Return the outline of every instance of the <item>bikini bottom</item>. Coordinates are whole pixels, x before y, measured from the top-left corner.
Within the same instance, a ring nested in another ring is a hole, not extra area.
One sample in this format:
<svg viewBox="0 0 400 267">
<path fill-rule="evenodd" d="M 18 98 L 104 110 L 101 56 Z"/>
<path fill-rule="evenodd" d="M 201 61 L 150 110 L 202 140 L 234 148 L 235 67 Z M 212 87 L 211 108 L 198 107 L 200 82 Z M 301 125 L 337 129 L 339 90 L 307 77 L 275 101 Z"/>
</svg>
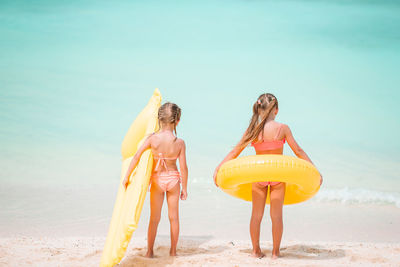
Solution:
<svg viewBox="0 0 400 267">
<path fill-rule="evenodd" d="M 164 192 L 171 190 L 178 182 L 181 182 L 181 177 L 179 171 L 169 171 L 165 172 L 159 173 L 154 173 L 151 178 L 152 182 L 156 183 Z"/>
</svg>

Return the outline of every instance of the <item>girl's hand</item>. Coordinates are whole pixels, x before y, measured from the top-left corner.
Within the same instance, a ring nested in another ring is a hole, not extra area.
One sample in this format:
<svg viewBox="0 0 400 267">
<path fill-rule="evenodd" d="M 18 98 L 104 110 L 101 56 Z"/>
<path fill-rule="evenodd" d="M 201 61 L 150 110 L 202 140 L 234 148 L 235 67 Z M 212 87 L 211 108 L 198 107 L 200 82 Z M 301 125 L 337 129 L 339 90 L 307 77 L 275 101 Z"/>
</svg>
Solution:
<svg viewBox="0 0 400 267">
<path fill-rule="evenodd" d="M 218 171 L 219 171 L 220 166 L 218 166 L 215 170 L 213 175 L 213 179 L 216 186 L 219 187 L 216 181 Z"/>
<path fill-rule="evenodd" d="M 125 189 L 126 190 L 128 186 L 129 182 L 129 179 L 125 178 L 122 183 Z"/>
<path fill-rule="evenodd" d="M 321 173 L 320 175 L 320 186 L 321 186 L 323 182 L 323 178 Z"/>
<path fill-rule="evenodd" d="M 186 200 L 187 198 L 187 191 L 184 189 L 182 189 L 180 196 L 181 200 Z"/>
</svg>

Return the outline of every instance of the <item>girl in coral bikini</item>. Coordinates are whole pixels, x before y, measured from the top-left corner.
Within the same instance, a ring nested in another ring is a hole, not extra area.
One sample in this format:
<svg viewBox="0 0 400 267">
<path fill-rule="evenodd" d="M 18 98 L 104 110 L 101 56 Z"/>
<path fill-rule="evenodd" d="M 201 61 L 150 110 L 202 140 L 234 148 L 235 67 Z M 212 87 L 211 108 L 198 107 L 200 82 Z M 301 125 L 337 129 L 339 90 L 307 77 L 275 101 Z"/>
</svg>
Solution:
<svg viewBox="0 0 400 267">
<path fill-rule="evenodd" d="M 145 257 L 154 257 L 153 250 L 158 225 L 159 224 L 164 197 L 166 195 L 168 207 L 168 215 L 170 223 L 171 241 L 170 256 L 176 256 L 176 250 L 179 234 L 179 197 L 184 201 L 187 197 L 187 186 L 188 170 L 186 160 L 185 144 L 183 140 L 176 137 L 176 127 L 180 120 L 181 110 L 176 104 L 170 103 L 165 103 L 159 108 L 158 115 L 160 130 L 156 133 L 149 136 L 138 150 L 131 162 L 123 182 L 124 187 L 127 188 L 130 175 L 135 168 L 143 152 L 150 148 L 154 156 L 154 161 L 151 179 L 150 200 L 150 205 L 151 211 L 148 229 L 148 249 Z M 178 170 L 176 163 L 179 158 L 180 173 Z"/>
<path fill-rule="evenodd" d="M 250 144 L 254 147 L 257 155 L 262 154 L 282 154 L 285 140 L 297 156 L 312 163 L 310 159 L 307 155 L 297 143 L 294 138 L 289 127 L 274 120 L 278 112 L 278 102 L 276 97 L 268 93 L 259 96 L 253 107 L 253 114 L 250 123 L 241 140 L 216 168 L 214 175 L 214 182 L 216 182 L 216 175 L 221 165 L 226 162 L 239 156 L 243 149 Z M 252 184 L 252 214 L 250 222 L 250 233 L 253 249 L 252 255 L 255 257 L 261 257 L 265 256 L 261 251 L 259 243 L 260 233 L 260 226 L 263 216 L 268 191 L 270 191 L 270 213 L 272 224 L 272 231 L 273 243 L 272 258 L 278 258 L 283 230 L 282 210 L 283 206 L 285 191 L 285 183 L 281 182 L 267 182 L 258 182 Z"/>
</svg>

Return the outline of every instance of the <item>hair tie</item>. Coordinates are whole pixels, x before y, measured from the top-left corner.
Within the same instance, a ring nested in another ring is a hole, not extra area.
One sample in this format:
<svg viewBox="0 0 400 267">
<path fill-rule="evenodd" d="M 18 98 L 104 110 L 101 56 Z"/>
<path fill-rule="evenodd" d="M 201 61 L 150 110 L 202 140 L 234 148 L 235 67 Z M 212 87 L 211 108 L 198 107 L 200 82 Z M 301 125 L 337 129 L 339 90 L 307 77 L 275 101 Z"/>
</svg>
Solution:
<svg viewBox="0 0 400 267">
<path fill-rule="evenodd" d="M 259 105 L 261 105 L 261 102 L 258 98 L 257 103 Z"/>
</svg>

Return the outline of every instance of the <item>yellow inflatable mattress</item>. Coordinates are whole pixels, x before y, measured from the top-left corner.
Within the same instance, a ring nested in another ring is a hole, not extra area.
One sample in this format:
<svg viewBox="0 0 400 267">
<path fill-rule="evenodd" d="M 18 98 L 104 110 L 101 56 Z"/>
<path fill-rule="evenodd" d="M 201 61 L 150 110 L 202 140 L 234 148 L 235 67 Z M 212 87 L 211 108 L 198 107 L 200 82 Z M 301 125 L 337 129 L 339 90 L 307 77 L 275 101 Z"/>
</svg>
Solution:
<svg viewBox="0 0 400 267">
<path fill-rule="evenodd" d="M 122 144 L 122 156 L 123 160 L 118 192 L 110 224 L 109 229 L 100 264 L 101 267 L 114 266 L 120 262 L 124 255 L 130 240 L 133 232 L 136 230 L 148 188 L 152 169 L 153 159 L 151 151 L 148 150 L 143 153 L 137 166 L 130 178 L 131 182 L 126 191 L 122 184 L 123 180 L 132 158 L 147 136 L 157 130 L 158 124 L 157 119 L 157 115 L 161 102 L 161 94 L 157 88 L 147 105 L 136 118 L 125 137 Z"/>
</svg>

